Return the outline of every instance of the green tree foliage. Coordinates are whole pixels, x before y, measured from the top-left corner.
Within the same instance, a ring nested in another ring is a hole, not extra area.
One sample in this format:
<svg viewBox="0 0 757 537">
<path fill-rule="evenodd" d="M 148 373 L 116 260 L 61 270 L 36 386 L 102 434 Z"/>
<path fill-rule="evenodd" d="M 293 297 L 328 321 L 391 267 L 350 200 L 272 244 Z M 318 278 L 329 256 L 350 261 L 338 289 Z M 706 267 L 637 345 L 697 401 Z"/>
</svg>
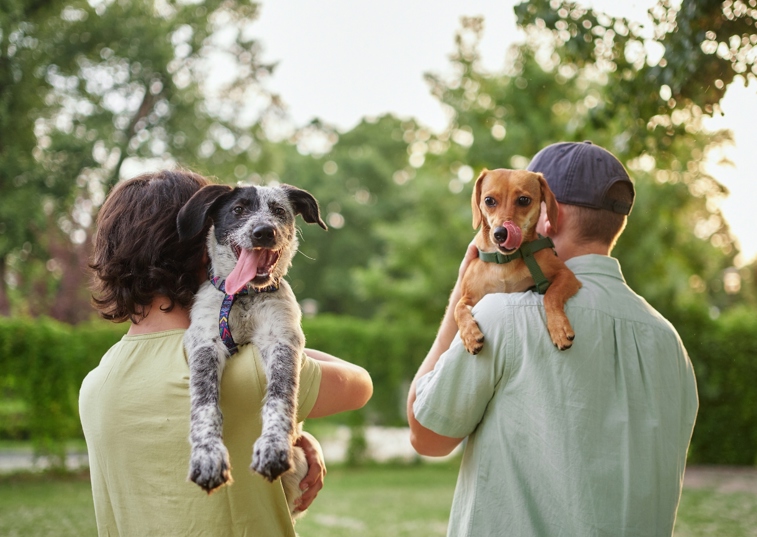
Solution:
<svg viewBox="0 0 757 537">
<path fill-rule="evenodd" d="M 684 2 L 661 1 L 650 10 L 651 21 L 646 25 L 585 9 L 575 2 L 559 0 L 530 0 L 517 5 L 515 10 L 519 26 L 548 29 L 560 44 L 560 57 L 580 66 L 594 65 L 612 72 L 626 80 L 625 90 L 635 89 L 634 93 L 619 92 L 614 100 L 624 103 L 631 101 L 637 117 L 647 120 L 658 114 L 667 116 L 670 108 L 686 109 L 692 104 L 708 113 L 717 112 L 728 85 L 737 77 L 753 81 L 757 75 L 754 48 L 757 43 L 757 2 L 753 0 L 688 0 Z"/>
<path fill-rule="evenodd" d="M 277 100 L 263 90 L 259 82 L 271 69 L 259 61 L 259 45 L 250 37 L 249 26 L 256 16 L 258 5 L 240 0 L 209 0 L 194 2 L 140 0 L 115 2 L 4 0 L 0 20 L 0 277 L 0 313 L 8 313 L 5 283 L 9 278 L 24 296 L 41 293 L 43 302 L 58 290 L 66 272 L 81 272 L 81 264 L 66 263 L 66 257 L 50 257 L 57 250 L 80 249 L 74 258 L 86 258 L 87 235 L 91 231 L 92 215 L 111 186 L 119 179 L 122 166 L 128 158 L 184 163 L 204 171 L 226 172 L 256 159 L 262 153 L 261 119 L 277 112 Z M 52 290 L 39 283 L 33 263 L 51 280 L 59 280 Z M 210 65 L 217 67 L 210 78 Z"/>
<path fill-rule="evenodd" d="M 690 298 L 691 289 L 717 308 L 726 307 L 754 295 L 749 268 L 735 273 L 732 264 L 735 253 L 732 238 L 719 211 L 713 209 L 712 201 L 726 194 L 725 189 L 703 170 L 708 150 L 731 141 L 729 132 L 704 134 L 701 122 L 703 115 L 717 113 L 727 85 L 738 79 L 744 82 L 754 79 L 757 72 L 753 50 L 757 42 L 757 2 L 699 0 L 677 4 L 664 0 L 650 10 L 650 21 L 643 25 L 582 8 L 574 2 L 535 0 L 520 4 L 515 10 L 519 22 L 531 36 L 548 35 L 554 43 L 554 57 L 560 68 L 596 73 L 607 78 L 601 103 L 591 114 L 592 129 L 605 130 L 616 124 L 624 129 L 616 134 L 614 150 L 636 167 L 641 207 L 650 209 L 632 216 L 631 225 L 616 254 L 625 261 L 653 262 L 649 276 L 637 263 L 625 263 L 633 269 L 630 279 L 666 312 Z M 744 280 L 741 293 L 735 293 L 734 278 Z M 651 191 L 642 181 L 658 183 Z M 645 282 L 654 285 L 657 289 L 646 289 Z M 648 218 L 662 217 L 662 223 Z"/>
<path fill-rule="evenodd" d="M 292 147 L 288 149 L 279 174 L 281 181 L 300 186 L 314 194 L 321 204 L 324 219 L 330 227 L 328 234 L 311 226 L 302 226 L 301 255 L 296 260 L 290 274 L 297 297 L 315 299 L 322 311 L 366 317 L 376 314 L 376 303 L 365 295 L 356 276 L 356 269 L 386 254 L 385 228 L 402 225 L 401 216 L 412 204 L 403 185 L 407 156 L 407 144 L 403 138 L 406 132 L 415 132 L 417 125 L 412 121 L 403 122 L 389 115 L 365 121 L 341 136 L 331 133 L 334 143 L 326 155 L 299 155 Z"/>
<path fill-rule="evenodd" d="M 297 131 L 290 141 L 271 143 L 262 127 L 275 115 L 277 102 L 258 83 L 271 69 L 260 64 L 258 44 L 249 38 L 248 26 L 257 7 L 239 2 L 183 2 L 45 3 L 9 0 L 2 16 L 0 77 L 0 121 L 4 121 L 0 146 L 0 270 L 11 272 L 0 279 L 0 311 L 7 311 L 2 291 L 8 280 L 28 313 L 52 311 L 60 318 L 77 319 L 70 311 L 88 312 L 87 307 L 58 308 L 53 297 L 84 287 L 82 275 L 93 214 L 127 158 L 187 164 L 220 180 L 285 181 L 310 189 L 321 201 L 332 228 L 328 234 L 303 226 L 302 253 L 291 273 L 295 287 L 304 298 L 316 298 L 322 310 L 364 316 L 417 316 L 430 321 L 440 314 L 462 250 L 472 235 L 468 198 L 472 181 L 483 167 L 523 167 L 539 148 L 553 141 L 590 139 L 613 150 L 628 166 L 637 180 L 639 203 L 618 251 L 633 285 L 656 303 L 670 306 L 693 299 L 723 308 L 735 300 L 724 292 L 723 277 L 736 251 L 722 217 L 708 200 L 723 193 L 722 187 L 702 170 L 708 149 L 729 140 L 725 133 L 704 134 L 700 121 L 710 101 L 690 90 L 679 74 L 663 89 L 656 68 L 678 73 L 690 56 L 676 53 L 688 38 L 674 28 L 700 27 L 712 11 L 710 3 L 691 2 L 680 14 L 665 3 L 655 9 L 653 37 L 641 37 L 641 30 L 628 22 L 581 9 L 572 4 L 533 0 L 516 9 L 528 40 L 510 50 L 505 71 L 488 75 L 477 64 L 477 44 L 483 28 L 481 20 L 470 19 L 457 37 L 458 50 L 452 60 L 454 77 L 428 76 L 432 92 L 451 115 L 449 127 L 437 136 L 411 122 L 388 117 L 367 121 L 342 136 L 317 123 Z M 710 55 L 711 43 L 695 54 L 700 65 L 729 65 L 733 72 L 745 71 L 751 39 L 741 27 L 742 39 Z M 749 11 L 736 2 L 705 30 L 706 41 L 721 42 L 720 29 L 746 23 Z M 330 150 L 308 154 L 307 141 L 313 134 L 326 138 Z M 207 65 L 229 65 L 213 72 L 224 80 L 209 80 Z M 649 57 L 656 45 L 665 55 L 653 66 Z M 244 108 L 250 100 L 261 103 L 256 109 Z"/>
</svg>

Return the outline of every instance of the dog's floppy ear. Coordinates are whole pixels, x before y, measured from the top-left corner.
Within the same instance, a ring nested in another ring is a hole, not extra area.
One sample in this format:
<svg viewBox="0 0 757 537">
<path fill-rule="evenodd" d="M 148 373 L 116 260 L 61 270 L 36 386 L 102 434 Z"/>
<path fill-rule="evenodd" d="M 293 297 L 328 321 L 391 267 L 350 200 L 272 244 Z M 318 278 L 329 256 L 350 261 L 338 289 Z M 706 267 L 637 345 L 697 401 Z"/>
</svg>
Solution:
<svg viewBox="0 0 757 537">
<path fill-rule="evenodd" d="M 286 193 L 295 210 L 296 214 L 300 214 L 306 223 L 316 223 L 321 227 L 326 230 L 328 229 L 326 225 L 321 218 L 318 202 L 313 195 L 306 191 L 283 183 L 281 187 Z"/>
<path fill-rule="evenodd" d="M 234 189 L 227 185 L 207 185 L 196 192 L 180 210 L 177 217 L 177 224 L 180 240 L 186 240 L 194 237 L 200 233 L 204 228 L 211 209 L 216 201 L 224 195 L 232 191 Z"/>
<path fill-rule="evenodd" d="M 488 171 L 485 167 L 477 179 L 473 189 L 471 201 L 472 209 L 472 221 L 473 229 L 478 229 L 482 222 L 483 216 L 480 209 L 480 201 L 482 189 L 482 183 Z"/>
<path fill-rule="evenodd" d="M 547 217 L 551 226 L 555 230 L 557 230 L 558 222 L 558 207 L 556 199 L 547 182 L 543 175 L 541 173 L 537 173 L 540 184 L 542 199 L 545 202 L 547 211 Z"/>
</svg>

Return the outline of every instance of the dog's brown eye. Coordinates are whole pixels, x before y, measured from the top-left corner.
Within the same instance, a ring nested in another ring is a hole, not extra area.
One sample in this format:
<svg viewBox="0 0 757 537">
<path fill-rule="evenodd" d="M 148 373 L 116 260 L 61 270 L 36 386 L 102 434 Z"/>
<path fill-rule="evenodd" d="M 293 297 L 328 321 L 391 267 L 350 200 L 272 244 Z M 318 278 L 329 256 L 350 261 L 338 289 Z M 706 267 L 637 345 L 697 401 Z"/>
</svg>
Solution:
<svg viewBox="0 0 757 537">
<path fill-rule="evenodd" d="M 244 210 L 242 206 L 236 206 L 234 207 L 233 207 L 232 211 L 235 215 L 239 215 L 242 214 L 243 210 Z"/>
<path fill-rule="evenodd" d="M 494 207 L 496 205 L 496 201 L 494 198 L 490 197 L 486 197 L 484 201 L 486 205 L 490 207 Z"/>
<path fill-rule="evenodd" d="M 517 204 L 520 206 L 524 207 L 530 205 L 531 201 L 531 199 L 525 196 L 518 197 Z"/>
<path fill-rule="evenodd" d="M 274 207 L 273 209 L 273 213 L 278 216 L 283 216 L 285 213 L 286 212 L 284 208 L 280 207 Z"/>
</svg>

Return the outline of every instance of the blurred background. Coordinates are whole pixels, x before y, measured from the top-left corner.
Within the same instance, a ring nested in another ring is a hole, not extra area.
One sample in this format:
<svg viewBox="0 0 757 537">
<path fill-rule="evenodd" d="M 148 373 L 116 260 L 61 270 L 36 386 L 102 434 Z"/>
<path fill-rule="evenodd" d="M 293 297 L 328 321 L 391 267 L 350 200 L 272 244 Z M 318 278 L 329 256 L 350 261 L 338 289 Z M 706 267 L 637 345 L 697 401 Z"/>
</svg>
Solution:
<svg viewBox="0 0 757 537">
<path fill-rule="evenodd" d="M 127 328 L 97 321 L 89 304 L 88 259 L 97 211 L 113 184 L 140 172 L 182 165 L 226 183 L 288 183 L 310 190 L 319 200 L 329 233 L 302 225 L 301 251 L 288 277 L 303 307 L 308 344 L 365 366 L 373 375 L 376 395 L 364 410 L 334 418 L 334 424 L 353 428 L 347 458 L 365 458 L 371 427 L 403 427 L 406 387 L 432 341 L 465 248 L 473 235 L 469 200 L 474 179 L 483 167 L 523 168 L 540 148 L 553 142 L 591 140 L 618 155 L 638 187 L 636 205 L 616 251 L 628 283 L 676 326 L 691 356 L 699 381 L 701 409 L 689 457 L 690 463 L 757 466 L 757 238 L 752 230 L 755 201 L 754 128 L 756 117 L 757 2 L 753 0 L 700 1 L 566 2 L 560 0 L 401 2 L 188 0 L 3 0 L 0 15 L 0 440 L 28 442 L 35 452 L 61 464 L 68 445 L 81 439 L 76 400 L 82 378 Z"/>
</svg>

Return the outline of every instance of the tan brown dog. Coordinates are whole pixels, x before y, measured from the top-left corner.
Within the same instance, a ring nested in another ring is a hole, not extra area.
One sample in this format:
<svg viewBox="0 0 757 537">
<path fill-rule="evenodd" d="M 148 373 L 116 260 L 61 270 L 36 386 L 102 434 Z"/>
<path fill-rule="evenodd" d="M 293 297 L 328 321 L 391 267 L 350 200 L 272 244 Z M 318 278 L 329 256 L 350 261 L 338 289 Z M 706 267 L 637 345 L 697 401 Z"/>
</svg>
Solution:
<svg viewBox="0 0 757 537">
<path fill-rule="evenodd" d="M 541 201 L 546 204 L 548 218 L 553 229 L 557 226 L 558 207 L 554 196 L 542 174 L 521 170 L 498 169 L 494 170 L 484 169 L 476 182 L 472 197 L 473 229 L 481 228 L 473 241 L 479 250 L 479 258 L 472 260 L 463 277 L 462 286 L 462 297 L 455 308 L 454 315 L 466 350 L 475 356 L 483 347 L 484 338 L 471 312 L 472 307 L 486 294 L 500 292 L 521 292 L 535 286 L 540 290 L 548 286 L 544 296 L 548 331 L 554 344 L 561 350 L 570 348 L 575 335 L 564 310 L 565 302 L 579 290 L 581 284 L 572 272 L 555 254 L 551 240 L 538 236 L 536 229 L 541 210 Z M 535 262 L 538 266 L 533 273 L 529 266 Z"/>
</svg>

